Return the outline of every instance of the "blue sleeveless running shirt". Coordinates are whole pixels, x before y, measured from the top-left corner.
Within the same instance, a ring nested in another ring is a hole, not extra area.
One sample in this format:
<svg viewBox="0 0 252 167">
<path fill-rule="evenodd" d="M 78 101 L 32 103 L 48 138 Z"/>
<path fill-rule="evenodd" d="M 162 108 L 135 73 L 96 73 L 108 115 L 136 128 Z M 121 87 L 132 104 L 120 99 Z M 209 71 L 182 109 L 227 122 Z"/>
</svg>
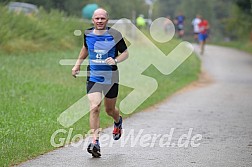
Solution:
<svg viewBox="0 0 252 167">
<path fill-rule="evenodd" d="M 124 41 L 120 32 L 114 29 L 108 27 L 106 32 L 104 34 L 100 35 L 94 34 L 94 28 L 87 29 L 85 32 L 84 37 L 84 46 L 88 49 L 89 59 L 89 64 L 87 68 L 88 74 L 87 80 L 89 81 L 96 82 L 103 84 L 109 84 L 118 83 L 119 81 L 119 76 L 118 72 L 117 67 L 116 65 L 109 65 L 105 63 L 105 59 L 111 56 L 114 60 L 118 55 L 118 51 L 121 53 L 125 51 L 127 47 Z"/>
</svg>

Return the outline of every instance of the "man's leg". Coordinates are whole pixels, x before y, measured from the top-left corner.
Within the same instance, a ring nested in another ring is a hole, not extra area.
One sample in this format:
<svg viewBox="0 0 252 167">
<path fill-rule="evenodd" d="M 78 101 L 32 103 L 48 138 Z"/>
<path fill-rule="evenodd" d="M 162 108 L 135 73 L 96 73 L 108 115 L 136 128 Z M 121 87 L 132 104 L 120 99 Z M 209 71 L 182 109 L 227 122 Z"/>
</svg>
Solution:
<svg viewBox="0 0 252 167">
<path fill-rule="evenodd" d="M 115 106 L 117 98 L 116 97 L 114 98 L 109 98 L 105 97 L 104 99 L 105 109 L 106 113 L 113 118 L 115 122 L 119 122 L 119 111 Z"/>
<path fill-rule="evenodd" d="M 101 92 L 95 92 L 88 94 L 88 95 L 90 106 L 90 128 L 93 132 L 93 139 L 95 140 L 99 138 L 99 133 L 100 121 L 99 117 L 101 101 L 102 100 L 102 96 Z"/>
<path fill-rule="evenodd" d="M 204 41 L 202 41 L 204 40 L 200 41 L 200 54 L 203 55 L 204 49 Z"/>
<path fill-rule="evenodd" d="M 184 35 L 184 30 L 182 29 L 180 33 L 182 34 L 180 35 L 182 39 Z"/>
<path fill-rule="evenodd" d="M 117 107 L 115 107 L 117 99 L 119 86 L 117 83 L 115 83 L 111 85 L 107 85 L 103 87 L 103 92 L 105 96 L 104 100 L 105 110 L 107 114 L 113 118 L 115 122 L 118 122 L 119 120 L 119 113 L 118 109 L 115 108 Z"/>
<path fill-rule="evenodd" d="M 100 121 L 99 117 L 101 101 L 102 100 L 102 96 L 101 92 L 92 92 L 94 93 L 89 93 L 88 95 L 90 106 L 90 128 L 92 131 L 93 138 L 93 142 L 90 143 L 87 149 L 88 152 L 94 157 L 99 157 L 101 156 L 100 149 L 99 138 L 99 134 L 100 128 L 99 130 L 100 125 Z"/>
<path fill-rule="evenodd" d="M 196 43 L 199 43 L 198 38 L 198 33 L 194 33 L 194 39 Z"/>
<path fill-rule="evenodd" d="M 117 98 L 109 98 L 105 97 L 104 101 L 105 103 L 105 107 L 107 114 L 113 118 L 114 120 L 114 125 L 113 136 L 114 140 L 116 140 L 120 139 L 122 132 L 122 118 L 119 114 L 119 110 L 115 107 L 116 101 Z"/>
<path fill-rule="evenodd" d="M 179 38 L 182 38 L 182 30 L 180 29 L 178 33 L 179 34 Z"/>
<path fill-rule="evenodd" d="M 206 35 L 203 35 L 203 38 L 201 48 L 201 53 L 203 56 L 204 53 L 206 41 Z"/>
<path fill-rule="evenodd" d="M 106 113 L 114 119 L 114 125 L 113 136 L 114 140 L 118 140 L 121 136 L 122 130 L 122 118 L 119 114 L 119 110 L 115 107 L 118 93 L 118 84 L 113 84 L 112 88 L 111 86 L 110 86 L 106 88 L 106 91 L 104 91 L 105 96 L 104 101 Z"/>
<path fill-rule="evenodd" d="M 204 39 L 203 34 L 200 33 L 198 36 L 200 47 L 200 55 L 202 55 L 204 51 Z"/>
</svg>

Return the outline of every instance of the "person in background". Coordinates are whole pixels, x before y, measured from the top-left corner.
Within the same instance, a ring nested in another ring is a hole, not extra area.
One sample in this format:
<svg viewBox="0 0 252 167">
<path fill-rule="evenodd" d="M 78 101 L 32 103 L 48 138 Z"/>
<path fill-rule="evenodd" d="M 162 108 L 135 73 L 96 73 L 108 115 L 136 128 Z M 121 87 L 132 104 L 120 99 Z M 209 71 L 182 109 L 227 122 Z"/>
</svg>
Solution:
<svg viewBox="0 0 252 167">
<path fill-rule="evenodd" d="M 200 46 L 200 54 L 203 55 L 204 53 L 204 52 L 206 41 L 208 37 L 209 28 L 210 28 L 208 21 L 201 16 L 201 22 L 198 24 L 199 30 L 198 38 Z"/>
<path fill-rule="evenodd" d="M 182 13 L 181 11 L 178 16 L 175 17 L 174 22 L 174 23 L 176 26 L 177 31 L 178 35 L 179 38 L 183 38 L 184 34 L 184 29 L 185 17 Z"/>
<path fill-rule="evenodd" d="M 167 34 L 168 33 L 172 30 L 173 26 L 173 23 L 172 23 L 170 15 L 166 16 L 166 19 L 164 23 L 164 30 Z"/>
<path fill-rule="evenodd" d="M 139 29 L 142 29 L 146 27 L 146 23 L 144 17 L 144 15 L 140 14 L 136 19 L 136 24 Z"/>
<path fill-rule="evenodd" d="M 200 31 L 199 30 L 199 26 L 198 26 L 201 21 L 200 17 L 201 17 L 198 13 L 196 16 L 192 21 L 193 30 L 194 38 L 195 42 L 198 42 L 198 35 Z"/>
</svg>

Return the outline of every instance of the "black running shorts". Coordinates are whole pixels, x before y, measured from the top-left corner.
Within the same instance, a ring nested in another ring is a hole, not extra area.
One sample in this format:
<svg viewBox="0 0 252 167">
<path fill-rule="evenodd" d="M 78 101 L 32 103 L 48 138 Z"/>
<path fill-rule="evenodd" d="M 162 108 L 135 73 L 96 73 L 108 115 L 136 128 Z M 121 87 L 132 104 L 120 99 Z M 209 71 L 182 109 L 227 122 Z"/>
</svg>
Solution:
<svg viewBox="0 0 252 167">
<path fill-rule="evenodd" d="M 111 84 L 104 84 L 96 83 L 91 81 L 87 81 L 87 86 L 86 84 L 87 92 L 88 94 L 96 92 L 102 92 L 100 93 L 104 92 L 103 93 L 106 98 L 114 98 L 118 96 L 118 83 L 114 83 L 113 85 Z"/>
</svg>

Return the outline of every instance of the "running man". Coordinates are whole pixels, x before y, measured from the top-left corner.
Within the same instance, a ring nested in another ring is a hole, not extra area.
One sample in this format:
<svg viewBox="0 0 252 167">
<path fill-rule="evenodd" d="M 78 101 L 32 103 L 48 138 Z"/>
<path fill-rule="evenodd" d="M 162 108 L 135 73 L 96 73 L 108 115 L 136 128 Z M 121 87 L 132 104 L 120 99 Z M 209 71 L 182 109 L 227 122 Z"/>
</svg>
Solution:
<svg viewBox="0 0 252 167">
<path fill-rule="evenodd" d="M 198 37 L 198 38 L 200 45 L 200 54 L 203 55 L 204 53 L 204 49 L 206 41 L 206 40 L 208 37 L 209 25 L 208 21 L 201 16 L 201 22 L 198 24 L 199 28 L 199 32 L 200 30 Z"/>
<path fill-rule="evenodd" d="M 199 26 L 198 26 L 201 21 L 200 17 L 201 19 L 201 16 L 199 14 L 197 15 L 196 16 L 192 21 L 193 31 L 194 35 L 194 39 L 197 43 L 198 41 L 198 35 L 200 31 L 199 30 Z"/>
<path fill-rule="evenodd" d="M 119 110 L 115 106 L 117 98 L 118 92 L 118 88 L 119 76 L 117 68 L 117 64 L 123 61 L 128 58 L 128 54 L 127 47 L 124 41 L 120 32 L 107 26 L 109 16 L 106 10 L 100 8 L 96 10 L 95 9 L 92 19 L 94 27 L 86 30 L 84 36 L 84 43 L 76 63 L 72 70 L 72 74 L 75 78 L 80 70 L 80 66 L 84 59 L 89 58 L 89 64 L 87 68 L 88 74 L 86 87 L 89 101 L 90 105 L 90 129 L 92 130 L 93 140 L 88 146 L 87 151 L 94 157 L 100 157 L 99 131 L 100 123 L 99 117 L 100 109 L 102 98 L 102 92 L 104 95 L 104 104 L 106 113 L 114 119 L 114 125 L 113 136 L 114 140 L 118 140 L 121 136 L 122 126 L 122 118 L 119 114 Z M 117 55 L 119 51 L 121 54 Z"/>
<path fill-rule="evenodd" d="M 174 22 L 176 26 L 178 34 L 178 37 L 181 38 L 184 36 L 184 27 L 185 17 L 182 13 L 181 11 L 178 16 L 175 18 Z"/>
</svg>

